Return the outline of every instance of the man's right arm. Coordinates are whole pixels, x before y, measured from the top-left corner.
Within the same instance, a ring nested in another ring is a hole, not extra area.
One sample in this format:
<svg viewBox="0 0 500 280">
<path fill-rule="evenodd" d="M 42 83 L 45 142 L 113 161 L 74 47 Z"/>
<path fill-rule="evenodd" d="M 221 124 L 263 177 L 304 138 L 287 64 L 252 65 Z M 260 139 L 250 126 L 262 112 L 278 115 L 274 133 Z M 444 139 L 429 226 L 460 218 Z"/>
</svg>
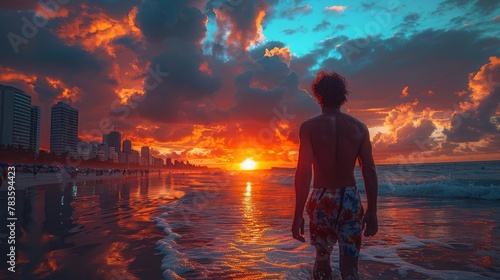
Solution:
<svg viewBox="0 0 500 280">
<path fill-rule="evenodd" d="M 303 236 L 304 232 L 304 223 L 303 214 L 309 191 L 312 174 L 312 169 L 313 153 L 309 129 L 306 123 L 303 123 L 300 128 L 299 134 L 300 140 L 299 155 L 295 178 L 296 204 L 295 209 L 294 220 L 292 226 L 292 232 L 293 238 L 297 239 L 303 242 L 306 242 Z"/>
<path fill-rule="evenodd" d="M 369 133 L 368 129 L 363 124 L 364 130 L 364 137 L 359 154 L 359 162 L 363 177 L 365 189 L 366 197 L 367 195 L 367 207 L 363 224 L 366 224 L 365 232 L 365 236 L 372 236 L 376 234 L 378 230 L 377 209 L 378 186 L 378 182 L 375 165 L 372 153 L 372 148 L 370 140 Z"/>
</svg>

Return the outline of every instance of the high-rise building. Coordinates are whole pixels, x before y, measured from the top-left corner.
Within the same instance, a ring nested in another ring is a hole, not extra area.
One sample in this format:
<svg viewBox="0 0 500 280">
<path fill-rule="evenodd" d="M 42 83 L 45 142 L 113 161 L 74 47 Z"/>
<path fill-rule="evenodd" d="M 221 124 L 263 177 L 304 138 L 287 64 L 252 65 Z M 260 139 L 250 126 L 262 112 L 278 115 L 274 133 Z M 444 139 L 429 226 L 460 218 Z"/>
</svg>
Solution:
<svg viewBox="0 0 500 280">
<path fill-rule="evenodd" d="M 78 120 L 79 112 L 66 103 L 59 102 L 52 107 L 51 112 L 51 122 L 50 145 L 50 151 L 56 154 L 60 155 L 61 153 L 68 152 L 73 156 L 77 156 L 78 130 Z"/>
<path fill-rule="evenodd" d="M 129 139 L 123 141 L 123 152 L 129 154 L 131 153 L 132 149 L 132 145 L 131 140 L 127 140 Z"/>
<path fill-rule="evenodd" d="M 157 167 L 161 167 L 159 168 L 163 167 L 164 163 L 163 159 L 161 158 L 154 158 L 154 166 Z"/>
<path fill-rule="evenodd" d="M 121 133 L 115 130 L 115 131 L 110 132 L 108 136 L 108 141 L 107 143 L 109 147 L 113 147 L 115 148 L 115 152 L 117 152 L 117 153 L 121 151 Z"/>
<path fill-rule="evenodd" d="M 40 126 L 41 110 L 39 106 L 31 106 L 30 128 L 29 148 L 33 151 L 34 151 L 38 154 L 40 147 Z"/>
<path fill-rule="evenodd" d="M 103 145 L 108 146 L 108 142 L 109 134 L 103 134 L 103 138 L 102 143 Z"/>
<path fill-rule="evenodd" d="M 147 159 L 148 162 L 149 160 L 149 147 L 145 146 L 141 148 L 141 157 Z"/>
<path fill-rule="evenodd" d="M 23 91 L 10 86 L 0 85 L 0 144 L 17 146 L 20 145 L 25 148 L 28 148 L 30 143 L 30 132 L 31 110 L 31 97 L 23 92 Z"/>
<path fill-rule="evenodd" d="M 134 164 L 139 164 L 140 162 L 140 158 L 139 153 L 138 151 L 132 150 L 129 156 L 129 163 Z"/>
<path fill-rule="evenodd" d="M 98 155 L 99 150 L 101 145 L 99 142 L 95 141 L 88 142 L 80 140 L 79 141 L 77 145 L 77 151 L 79 156 L 85 160 L 94 159 L 99 156 Z"/>
</svg>

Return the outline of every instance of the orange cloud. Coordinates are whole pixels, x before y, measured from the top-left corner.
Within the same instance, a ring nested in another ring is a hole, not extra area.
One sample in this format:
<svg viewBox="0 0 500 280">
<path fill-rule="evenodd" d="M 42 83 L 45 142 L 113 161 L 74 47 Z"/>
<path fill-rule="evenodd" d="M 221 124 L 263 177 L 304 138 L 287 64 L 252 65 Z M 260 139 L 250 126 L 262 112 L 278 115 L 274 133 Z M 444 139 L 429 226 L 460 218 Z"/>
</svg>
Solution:
<svg viewBox="0 0 500 280">
<path fill-rule="evenodd" d="M 287 64 L 289 66 L 290 66 L 291 58 L 290 47 L 282 48 L 275 47 L 274 49 L 270 50 L 266 48 L 265 57 L 271 57 L 276 56 L 280 58 L 280 60 Z"/>
<path fill-rule="evenodd" d="M 486 99 L 494 92 L 494 88 L 500 86 L 500 81 L 495 81 L 492 72 L 500 70 L 500 57 L 492 56 L 489 63 L 482 66 L 480 70 L 475 74 L 471 74 L 469 78 L 469 87 L 471 91 L 470 97 L 468 101 L 460 103 L 460 108 L 465 111 L 470 110 L 476 110 L 481 103 Z"/>
<path fill-rule="evenodd" d="M 257 16 L 255 20 L 255 31 L 256 29 L 255 37 L 250 42 L 250 46 L 255 46 L 255 45 L 263 40 L 264 36 L 262 31 L 263 31 L 262 23 L 267 11 L 268 7 L 266 7 L 264 11 L 264 9 L 259 11 Z"/>
<path fill-rule="evenodd" d="M 134 25 L 134 18 L 138 11 L 137 7 L 132 8 L 128 15 L 121 20 L 116 20 L 108 16 L 103 12 L 95 13 L 88 13 L 88 6 L 82 5 L 82 11 L 79 17 L 75 17 L 73 21 L 62 26 L 57 32 L 58 36 L 66 41 L 69 45 L 78 44 L 84 47 L 87 51 L 94 52 L 99 49 L 104 49 L 110 56 L 116 56 L 112 41 L 126 35 L 132 36 L 139 39 L 142 36 L 140 30 Z"/>
<path fill-rule="evenodd" d="M 48 77 L 46 77 L 47 82 L 55 89 L 63 89 L 61 93 L 58 97 L 55 98 L 55 101 L 63 101 L 70 100 L 73 102 L 79 101 L 80 97 L 80 89 L 77 87 L 69 87 L 61 81 L 61 80 Z"/>
<path fill-rule="evenodd" d="M 406 103 L 399 105 L 394 109 L 390 111 L 385 120 L 384 126 L 388 127 L 390 131 L 396 131 L 400 127 L 413 121 L 413 117 L 414 118 L 416 114 L 414 113 L 413 109 L 418 103 L 417 99 L 412 103 Z"/>
<path fill-rule="evenodd" d="M 414 102 L 401 104 L 389 112 L 385 119 L 384 125 L 386 132 L 378 132 L 373 138 L 374 153 L 379 159 L 386 160 L 392 158 L 400 159 L 406 155 L 413 153 L 421 155 L 432 153 L 437 144 L 434 138 L 434 134 L 437 128 L 432 118 L 433 111 L 428 108 L 418 113 L 414 111 L 418 103 L 417 101 Z"/>
<path fill-rule="evenodd" d="M 401 97 L 403 98 L 407 97 L 409 94 L 409 90 L 408 92 L 409 87 L 407 86 L 402 90 Z"/>
<path fill-rule="evenodd" d="M 338 13 L 340 13 L 344 11 L 349 7 L 347 6 L 328 6 L 330 7 L 325 7 L 324 10 L 326 11 L 330 11 Z"/>
<path fill-rule="evenodd" d="M 34 83 L 36 80 L 37 76 L 35 75 L 28 75 L 17 71 L 13 69 L 9 68 L 0 67 L 0 82 L 6 82 L 4 83 L 11 82 L 20 81 L 28 83 Z"/>
</svg>

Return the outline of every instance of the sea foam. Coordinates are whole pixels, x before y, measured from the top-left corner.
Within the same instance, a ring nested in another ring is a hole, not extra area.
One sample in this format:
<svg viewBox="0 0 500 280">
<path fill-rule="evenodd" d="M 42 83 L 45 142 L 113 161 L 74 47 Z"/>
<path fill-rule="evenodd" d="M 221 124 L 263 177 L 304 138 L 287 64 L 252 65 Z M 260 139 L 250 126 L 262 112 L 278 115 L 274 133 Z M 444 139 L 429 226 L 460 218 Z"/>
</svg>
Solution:
<svg viewBox="0 0 500 280">
<path fill-rule="evenodd" d="M 434 177 L 416 177 L 416 174 L 412 174 L 412 178 L 389 176 L 385 173 L 381 172 L 379 176 L 379 195 L 403 197 L 423 197 L 446 198 L 464 198 L 488 200 L 500 200 L 500 187 L 495 181 L 489 180 L 477 181 L 471 180 L 469 181 L 447 177 L 442 175 L 438 175 Z M 294 175 L 289 173 L 271 173 L 263 176 L 267 184 L 276 184 L 286 186 L 293 186 L 294 179 Z M 363 192 L 364 188 L 363 180 L 360 174 L 356 173 L 358 189 Z"/>
</svg>

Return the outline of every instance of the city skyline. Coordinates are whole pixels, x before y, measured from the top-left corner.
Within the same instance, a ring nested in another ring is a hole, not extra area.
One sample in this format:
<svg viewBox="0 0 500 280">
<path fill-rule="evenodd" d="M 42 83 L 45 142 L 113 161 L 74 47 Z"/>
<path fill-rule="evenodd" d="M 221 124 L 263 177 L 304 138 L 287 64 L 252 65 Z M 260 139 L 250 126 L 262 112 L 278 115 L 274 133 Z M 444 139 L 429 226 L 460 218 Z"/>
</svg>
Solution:
<svg viewBox="0 0 500 280">
<path fill-rule="evenodd" d="M 27 158 L 20 159 L 20 162 L 26 163 L 31 160 L 33 164 L 41 150 L 56 156 L 63 156 L 66 152 L 76 160 L 92 160 L 97 159 L 102 162 L 142 166 L 177 168 L 201 167 L 180 160 L 168 158 L 155 157 L 150 154 L 150 146 L 141 146 L 141 153 L 133 149 L 131 140 L 127 139 L 121 141 L 121 134 L 116 127 L 108 134 L 103 135 L 101 144 L 96 141 L 86 142 L 81 140 L 78 134 L 79 117 L 79 111 L 64 102 L 59 101 L 51 107 L 50 150 L 40 149 L 40 122 L 41 110 L 39 106 L 31 105 L 31 97 L 15 87 L 0 84 L 0 145 L 10 153 L 22 152 Z M 30 154 L 30 150 L 36 154 Z"/>
<path fill-rule="evenodd" d="M 41 111 L 40 106 L 31 105 L 31 97 L 19 89 L 11 86 L 0 84 L 0 140 L 0 144 L 7 145 L 21 146 L 26 149 L 30 149 L 38 153 L 40 149 L 40 121 Z M 71 152 L 78 156 L 77 145 L 81 140 L 78 134 L 78 117 L 79 111 L 64 102 L 58 102 L 51 107 L 51 138 L 54 138 L 51 144 L 55 148 L 44 150 L 58 154 L 65 152 Z M 131 140 L 127 139 L 123 140 L 124 145 L 122 150 L 121 134 L 116 127 L 108 134 L 103 135 L 103 140 L 101 144 L 107 146 L 115 148 L 116 152 L 122 152 L 129 153 L 133 151 L 132 147 Z M 68 132 L 73 136 L 69 137 L 61 136 L 62 132 Z M 62 141 L 58 138 L 69 138 Z M 147 148 L 149 153 L 149 147 L 142 147 L 142 149 Z M 54 143 L 63 141 L 64 143 Z"/>
<path fill-rule="evenodd" d="M 26 149 L 31 149 L 37 153 L 42 150 L 59 155 L 68 151 L 73 157 L 80 157 L 86 160 L 90 158 L 89 153 L 95 152 L 94 156 L 98 156 L 98 151 L 89 151 L 89 147 L 83 146 L 79 144 L 84 141 L 79 137 L 78 122 L 79 111 L 71 107 L 70 105 L 60 101 L 51 106 L 50 144 L 50 148 L 40 148 L 40 127 L 41 111 L 40 106 L 31 105 L 31 97 L 19 89 L 11 86 L 0 84 L 0 133 L 0 144 L 7 145 L 21 146 Z M 103 161 L 113 160 L 117 163 L 123 163 L 119 158 L 122 153 L 131 154 L 138 151 L 133 148 L 131 140 L 127 139 L 121 141 L 121 134 L 115 126 L 108 134 L 103 134 L 101 145 L 105 147 L 114 148 L 115 159 L 111 159 L 109 149 L 100 159 Z M 150 156 L 150 146 L 142 146 L 140 150 L 141 151 L 137 164 L 148 166 L 175 166 L 170 160 L 170 164 L 162 162 L 172 158 L 164 156 Z M 99 147 L 92 147 L 92 143 L 99 142 L 94 140 L 87 143 L 91 150 L 95 148 L 99 151 Z M 161 164 L 153 162 L 160 159 L 162 160 Z M 174 161 L 183 164 L 182 160 L 178 161 L 179 157 Z M 140 158 L 144 158 L 147 160 L 141 163 Z M 129 162 L 128 157 L 124 162 Z M 126 144 L 127 150 L 124 149 Z M 188 159 L 186 164 L 189 165 Z"/>
<path fill-rule="evenodd" d="M 287 1 L 265 0 L 233 1 L 198 0 L 188 1 L 127 1 L 119 3 L 106 1 L 65 2 L 50 10 L 32 1 L 0 4 L 0 31 L 6 35 L 0 43 L 0 83 L 12 85 L 26 92 L 41 109 L 41 149 L 49 146 L 50 105 L 62 100 L 81 111 L 79 135 L 84 141 L 99 141 L 116 127 L 138 147 L 147 146 L 154 147 L 155 156 L 178 158 L 204 165 L 234 168 L 249 157 L 260 163 L 259 167 L 280 166 L 294 167 L 297 159 L 298 129 L 302 122 L 320 113 L 310 87 L 316 73 L 322 69 L 337 71 L 347 79 L 350 92 L 344 111 L 366 123 L 370 131 L 376 163 L 404 163 L 492 160 L 500 158 L 500 93 L 500 1 L 363 1 L 293 0 Z"/>
</svg>

